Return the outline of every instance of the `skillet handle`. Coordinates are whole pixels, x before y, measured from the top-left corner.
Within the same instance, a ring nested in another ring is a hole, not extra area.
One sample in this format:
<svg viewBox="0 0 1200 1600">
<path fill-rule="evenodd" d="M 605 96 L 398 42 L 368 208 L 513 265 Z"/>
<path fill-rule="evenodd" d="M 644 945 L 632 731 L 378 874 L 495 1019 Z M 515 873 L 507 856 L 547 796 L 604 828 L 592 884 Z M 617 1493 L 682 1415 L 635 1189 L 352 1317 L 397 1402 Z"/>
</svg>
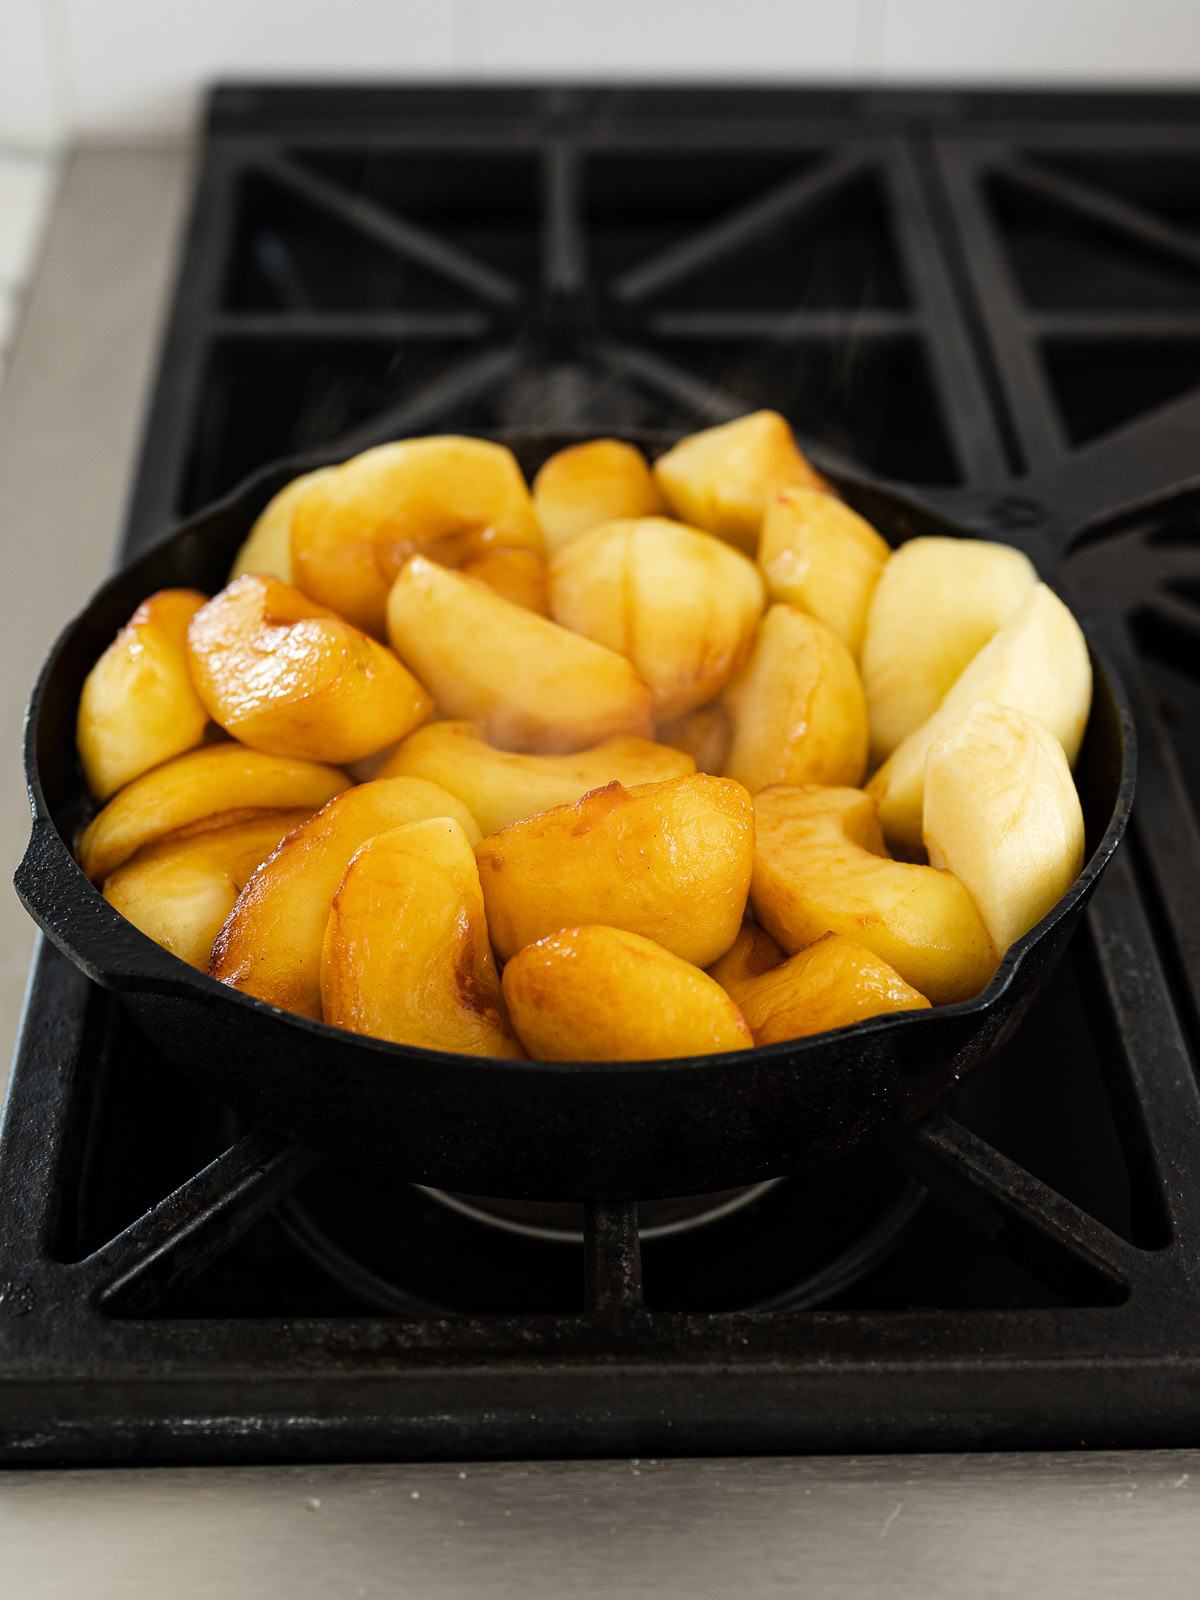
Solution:
<svg viewBox="0 0 1200 1600">
<path fill-rule="evenodd" d="M 92 981 L 109 990 L 187 994 L 197 975 L 118 914 L 87 881 L 54 825 L 45 816 L 35 815 L 27 848 L 14 874 L 13 884 L 24 908 L 51 942 Z"/>
</svg>

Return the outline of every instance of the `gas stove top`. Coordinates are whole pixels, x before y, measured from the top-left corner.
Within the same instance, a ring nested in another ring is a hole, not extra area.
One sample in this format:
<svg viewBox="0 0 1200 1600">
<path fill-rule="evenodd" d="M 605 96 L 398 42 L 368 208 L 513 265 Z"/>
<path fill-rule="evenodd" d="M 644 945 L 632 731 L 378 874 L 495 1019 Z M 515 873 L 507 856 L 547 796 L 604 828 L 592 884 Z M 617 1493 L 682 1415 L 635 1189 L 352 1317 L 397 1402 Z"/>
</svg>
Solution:
<svg viewBox="0 0 1200 1600">
<path fill-rule="evenodd" d="M 1009 1047 L 946 1108 L 893 1145 L 826 1169 L 694 1203 L 521 1208 L 365 1179 L 241 1125 L 158 1056 L 120 1009 L 49 948 L 39 950 L 0 1143 L 0 1460 L 238 1460 L 1141 1445 L 1194 1442 L 1200 1429 L 1200 1025 L 1200 511 L 1186 493 L 1151 515 L 1103 522 L 1065 551 L 1064 585 L 1124 675 L 1137 718 L 1141 772 L 1133 826 L 1061 968 Z M 330 445 L 349 451 L 403 432 L 477 428 L 692 429 L 766 404 L 786 412 L 819 461 L 932 498 L 974 491 L 995 507 L 998 536 L 1040 516 L 1028 490 L 1092 451 L 1116 504 L 1131 497 L 1118 465 L 1200 419 L 1200 107 L 1184 98 L 971 96 L 692 90 L 238 90 L 214 95 L 195 207 L 129 518 L 130 553 L 267 461 Z"/>
</svg>

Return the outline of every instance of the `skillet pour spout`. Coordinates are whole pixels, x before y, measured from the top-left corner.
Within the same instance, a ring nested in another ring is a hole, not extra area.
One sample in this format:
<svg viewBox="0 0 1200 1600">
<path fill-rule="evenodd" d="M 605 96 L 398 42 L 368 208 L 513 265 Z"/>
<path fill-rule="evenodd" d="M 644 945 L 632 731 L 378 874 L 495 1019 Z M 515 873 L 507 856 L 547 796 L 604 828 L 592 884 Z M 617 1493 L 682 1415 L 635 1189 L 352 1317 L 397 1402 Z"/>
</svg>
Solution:
<svg viewBox="0 0 1200 1600">
<path fill-rule="evenodd" d="M 893 1132 L 928 1112 L 1007 1041 L 1050 976 L 1127 824 L 1134 789 L 1134 731 L 1125 692 L 1104 654 L 1089 636 L 1096 689 L 1076 776 L 1088 832 L 1084 871 L 1056 907 L 1007 953 L 990 985 L 973 1000 L 925 1011 L 892 1014 L 831 1033 L 726 1055 L 643 1062 L 558 1063 L 468 1057 L 386 1043 L 292 1015 L 219 984 L 168 954 L 114 911 L 78 868 L 70 847 L 90 808 L 75 751 L 75 711 L 87 671 L 143 598 L 164 586 L 218 590 L 253 521 L 274 493 L 300 471 L 340 458 L 334 453 L 271 466 L 111 577 L 60 636 L 41 671 L 27 713 L 24 760 L 34 821 L 29 845 L 14 880 L 22 902 L 49 939 L 89 978 L 112 991 L 169 1059 L 254 1123 L 299 1143 L 399 1179 L 445 1189 L 517 1199 L 652 1198 L 735 1188 L 836 1158 Z M 933 505 L 833 469 L 828 473 L 893 544 L 921 532 L 980 537 L 979 497 Z M 502 435 L 528 473 L 579 434 Z M 627 434 L 652 456 L 674 440 L 661 435 Z M 1048 548 L 1017 537 L 1053 583 Z"/>
</svg>

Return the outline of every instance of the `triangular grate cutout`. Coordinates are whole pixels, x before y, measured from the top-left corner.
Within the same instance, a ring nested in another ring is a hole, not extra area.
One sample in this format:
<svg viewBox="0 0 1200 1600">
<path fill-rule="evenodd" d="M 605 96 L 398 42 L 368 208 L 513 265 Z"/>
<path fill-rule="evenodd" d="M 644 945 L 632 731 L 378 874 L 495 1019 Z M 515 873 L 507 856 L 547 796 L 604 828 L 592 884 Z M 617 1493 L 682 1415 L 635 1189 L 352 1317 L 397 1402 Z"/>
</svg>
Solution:
<svg viewBox="0 0 1200 1600">
<path fill-rule="evenodd" d="M 1117 223 L 1088 218 L 1070 206 L 1029 189 L 1015 179 L 995 174 L 987 184 L 993 211 L 1006 244 L 1023 300 L 1033 309 L 1048 311 L 1146 311 L 1200 310 L 1200 264 L 1191 266 L 1120 227 Z"/>
<path fill-rule="evenodd" d="M 1133 340 L 1130 339 L 1046 340 L 1042 346 L 1043 359 L 1062 421 L 1071 443 L 1077 446 L 1090 442 L 1200 386 L 1200 340 Z"/>
</svg>

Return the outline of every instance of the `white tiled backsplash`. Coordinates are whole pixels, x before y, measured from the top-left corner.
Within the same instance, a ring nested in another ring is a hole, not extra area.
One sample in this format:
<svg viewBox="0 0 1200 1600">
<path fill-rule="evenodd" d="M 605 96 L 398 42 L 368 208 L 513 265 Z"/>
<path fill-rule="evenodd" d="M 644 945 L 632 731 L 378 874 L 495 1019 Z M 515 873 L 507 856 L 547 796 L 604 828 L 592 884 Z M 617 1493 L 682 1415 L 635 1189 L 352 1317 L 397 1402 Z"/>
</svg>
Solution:
<svg viewBox="0 0 1200 1600">
<path fill-rule="evenodd" d="M 117 139 L 182 133 L 194 115 L 200 86 L 217 76 L 364 78 L 510 76 L 825 79 L 1008 81 L 1195 82 L 1200 78 L 1200 0 L 62 0 L 60 0 L 0 0 L 0 144 L 46 145 L 69 135 Z"/>
</svg>

